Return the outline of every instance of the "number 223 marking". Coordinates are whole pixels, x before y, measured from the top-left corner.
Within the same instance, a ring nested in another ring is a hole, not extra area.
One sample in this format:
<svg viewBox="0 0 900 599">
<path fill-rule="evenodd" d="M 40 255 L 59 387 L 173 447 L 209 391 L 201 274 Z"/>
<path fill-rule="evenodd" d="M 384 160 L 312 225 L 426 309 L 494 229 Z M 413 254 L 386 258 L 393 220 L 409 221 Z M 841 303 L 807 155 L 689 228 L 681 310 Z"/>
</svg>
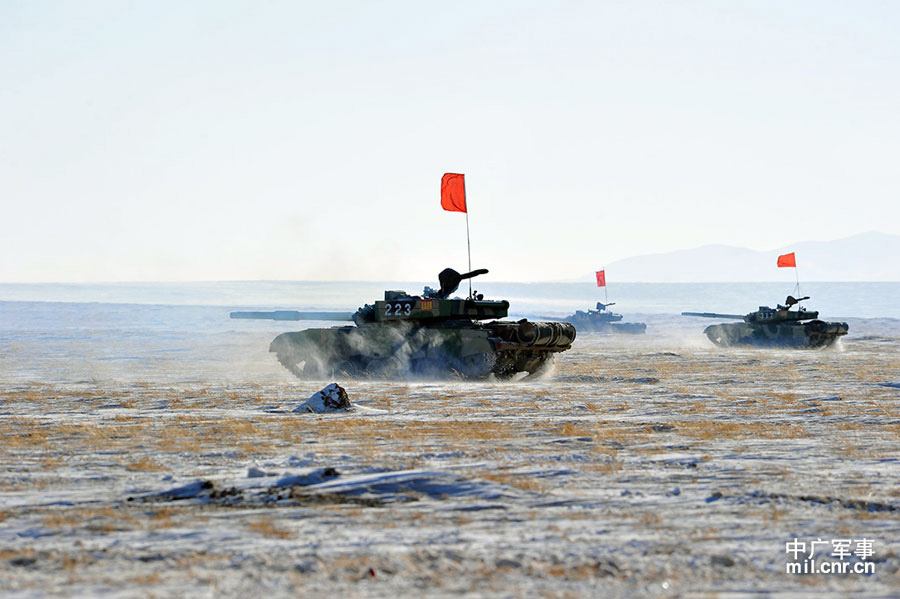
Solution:
<svg viewBox="0 0 900 599">
<path fill-rule="evenodd" d="M 410 303 L 401 304 L 399 303 L 394 304 L 386 303 L 385 306 L 385 316 L 399 316 L 404 315 L 409 316 L 411 313 L 412 304 Z M 393 307 L 393 313 L 391 312 Z"/>
</svg>

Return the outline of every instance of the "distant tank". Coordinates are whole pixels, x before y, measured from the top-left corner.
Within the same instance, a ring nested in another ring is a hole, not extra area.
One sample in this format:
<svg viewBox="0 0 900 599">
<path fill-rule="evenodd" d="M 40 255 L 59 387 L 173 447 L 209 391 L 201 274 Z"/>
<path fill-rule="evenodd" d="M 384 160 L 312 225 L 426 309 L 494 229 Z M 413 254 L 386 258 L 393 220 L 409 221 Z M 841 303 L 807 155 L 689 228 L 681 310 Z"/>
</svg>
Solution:
<svg viewBox="0 0 900 599">
<path fill-rule="evenodd" d="M 742 316 L 738 315 L 710 313 L 682 312 L 682 315 L 715 318 L 742 319 L 744 323 L 731 323 L 710 325 L 703 332 L 716 345 L 721 347 L 736 346 L 802 348 L 820 348 L 830 346 L 839 337 L 847 334 L 849 326 L 845 322 L 826 322 L 818 319 L 818 312 L 806 310 L 798 306 L 798 310 L 790 310 L 791 307 L 808 298 L 808 296 L 797 299 L 788 295 L 784 305 L 779 305 L 774 309 L 767 306 L 760 306 L 758 310 Z"/>
<path fill-rule="evenodd" d="M 483 268 L 462 275 L 449 267 L 439 274 L 440 287 L 437 291 L 427 286 L 421 296 L 410 295 L 403 291 L 385 291 L 384 299 L 363 306 L 355 312 L 231 312 L 231 318 L 260 318 L 280 320 L 352 320 L 356 325 L 283 333 L 273 340 L 269 349 L 287 369 L 302 379 L 317 379 L 338 375 L 367 378 L 450 377 L 481 379 L 493 375 L 498 379 L 507 379 L 519 373 L 537 374 L 555 354 L 569 349 L 576 336 L 575 327 L 563 322 L 496 321 L 508 315 L 508 301 L 484 301 L 482 294 L 472 293 L 467 299 L 450 298 L 462 281 L 489 272 Z"/>
<path fill-rule="evenodd" d="M 605 303 L 597 302 L 596 310 L 580 311 L 563 319 L 576 327 L 576 329 L 585 332 L 636 334 L 643 334 L 646 330 L 646 323 L 622 323 L 623 315 L 606 310 L 610 306 L 615 305 L 615 302 Z"/>
</svg>

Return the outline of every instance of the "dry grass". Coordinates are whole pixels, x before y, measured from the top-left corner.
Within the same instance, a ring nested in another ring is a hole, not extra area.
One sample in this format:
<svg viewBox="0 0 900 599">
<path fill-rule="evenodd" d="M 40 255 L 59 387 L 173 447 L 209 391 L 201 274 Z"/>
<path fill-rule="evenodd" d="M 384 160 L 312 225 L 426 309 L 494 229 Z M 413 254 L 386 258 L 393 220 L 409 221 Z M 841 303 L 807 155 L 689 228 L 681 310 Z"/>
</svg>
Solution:
<svg viewBox="0 0 900 599">
<path fill-rule="evenodd" d="M 144 521 L 146 529 L 152 530 L 170 528 L 177 525 L 173 517 L 180 515 L 183 511 L 170 507 L 161 507 L 149 513 Z"/>
<path fill-rule="evenodd" d="M 488 480 L 527 491 L 541 493 L 547 492 L 549 488 L 541 479 L 529 478 L 523 475 L 518 475 L 514 473 L 498 472 L 490 472 L 482 471 L 477 474 L 478 477 L 483 479 Z"/>
<path fill-rule="evenodd" d="M 164 471 L 168 469 L 149 457 L 145 457 L 135 461 L 124 463 L 126 469 L 131 471 L 146 472 Z"/>
<path fill-rule="evenodd" d="M 11 549 L 2 548 L 0 551 L 0 561 L 6 561 L 17 558 L 33 558 L 36 553 L 33 548 Z"/>
<path fill-rule="evenodd" d="M 152 572 L 147 574 L 137 575 L 126 578 L 126 582 L 129 582 L 140 585 L 158 585 L 163 583 L 164 581 L 163 577 L 157 572 Z"/>
<path fill-rule="evenodd" d="M 86 528 L 93 531 L 104 533 L 108 533 L 121 530 L 130 530 L 138 524 L 138 519 L 129 514 L 111 507 L 103 507 L 101 508 L 80 508 L 64 510 L 57 510 L 46 513 L 41 520 L 44 526 L 55 529 L 73 529 Z"/>
<path fill-rule="evenodd" d="M 759 438 L 768 439 L 791 438 L 804 438 L 809 436 L 807 429 L 801 424 L 788 423 L 752 422 L 741 421 L 727 422 L 715 420 L 701 420 L 699 421 L 680 421 L 671 423 L 679 435 L 701 440 L 736 439 L 748 439 Z"/>
</svg>

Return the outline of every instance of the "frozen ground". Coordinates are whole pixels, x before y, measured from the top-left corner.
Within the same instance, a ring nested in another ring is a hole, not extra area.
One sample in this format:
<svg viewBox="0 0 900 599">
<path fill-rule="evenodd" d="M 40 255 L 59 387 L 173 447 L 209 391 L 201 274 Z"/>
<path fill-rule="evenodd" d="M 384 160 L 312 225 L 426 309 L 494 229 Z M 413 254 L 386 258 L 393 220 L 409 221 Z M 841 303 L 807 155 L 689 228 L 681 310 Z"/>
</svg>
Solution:
<svg viewBox="0 0 900 599">
<path fill-rule="evenodd" d="M 344 414 L 298 414 L 289 411 L 327 383 L 294 381 L 265 351 L 271 331 L 184 338 L 138 332 L 106 340 L 77 331 L 40 337 L 23 330 L 0 339 L 0 594 L 4 597 L 77 596 L 140 597 L 281 597 L 520 596 L 900 597 L 900 334 L 892 320 L 886 336 L 876 320 L 851 323 L 852 334 L 838 351 L 798 352 L 713 349 L 699 334 L 704 323 L 662 318 L 647 337 L 579 337 L 575 348 L 562 356 L 552 377 L 510 384 L 342 382 L 360 410 Z M 816 557 L 829 560 L 832 539 L 873 539 L 873 575 L 787 574 L 785 544 L 796 538 L 805 543 L 822 538 Z"/>
</svg>

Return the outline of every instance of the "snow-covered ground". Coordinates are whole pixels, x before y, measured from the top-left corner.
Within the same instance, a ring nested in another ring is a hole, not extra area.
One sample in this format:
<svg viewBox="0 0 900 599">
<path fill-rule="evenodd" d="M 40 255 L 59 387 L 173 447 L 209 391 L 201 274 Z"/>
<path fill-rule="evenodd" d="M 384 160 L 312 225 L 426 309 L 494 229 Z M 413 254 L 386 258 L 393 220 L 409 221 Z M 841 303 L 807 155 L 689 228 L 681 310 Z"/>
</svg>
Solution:
<svg viewBox="0 0 900 599">
<path fill-rule="evenodd" d="M 688 322 L 639 337 L 580 336 L 572 350 L 560 356 L 552 376 L 514 383 L 340 381 L 359 410 L 330 414 L 290 412 L 330 381 L 294 381 L 264 349 L 270 334 L 200 339 L 197 347 L 180 352 L 160 341 L 160 365 L 141 368 L 146 339 L 122 339 L 127 369 L 116 370 L 116 346 L 109 345 L 105 356 L 86 345 L 84 360 L 96 362 L 97 376 L 81 377 L 77 339 L 19 337 L 4 344 L 0 392 L 0 593 L 3 597 L 80 596 L 136 597 L 467 596 L 501 597 L 766 596 L 898 597 L 900 583 L 900 338 L 860 322 L 838 350 L 796 352 L 716 349 L 698 333 L 706 323 Z M 861 562 L 861 541 L 872 540 L 872 574 L 788 574 L 786 544 L 796 539 L 823 561 Z M 850 539 L 850 555 L 838 561 L 832 541 Z"/>
</svg>

